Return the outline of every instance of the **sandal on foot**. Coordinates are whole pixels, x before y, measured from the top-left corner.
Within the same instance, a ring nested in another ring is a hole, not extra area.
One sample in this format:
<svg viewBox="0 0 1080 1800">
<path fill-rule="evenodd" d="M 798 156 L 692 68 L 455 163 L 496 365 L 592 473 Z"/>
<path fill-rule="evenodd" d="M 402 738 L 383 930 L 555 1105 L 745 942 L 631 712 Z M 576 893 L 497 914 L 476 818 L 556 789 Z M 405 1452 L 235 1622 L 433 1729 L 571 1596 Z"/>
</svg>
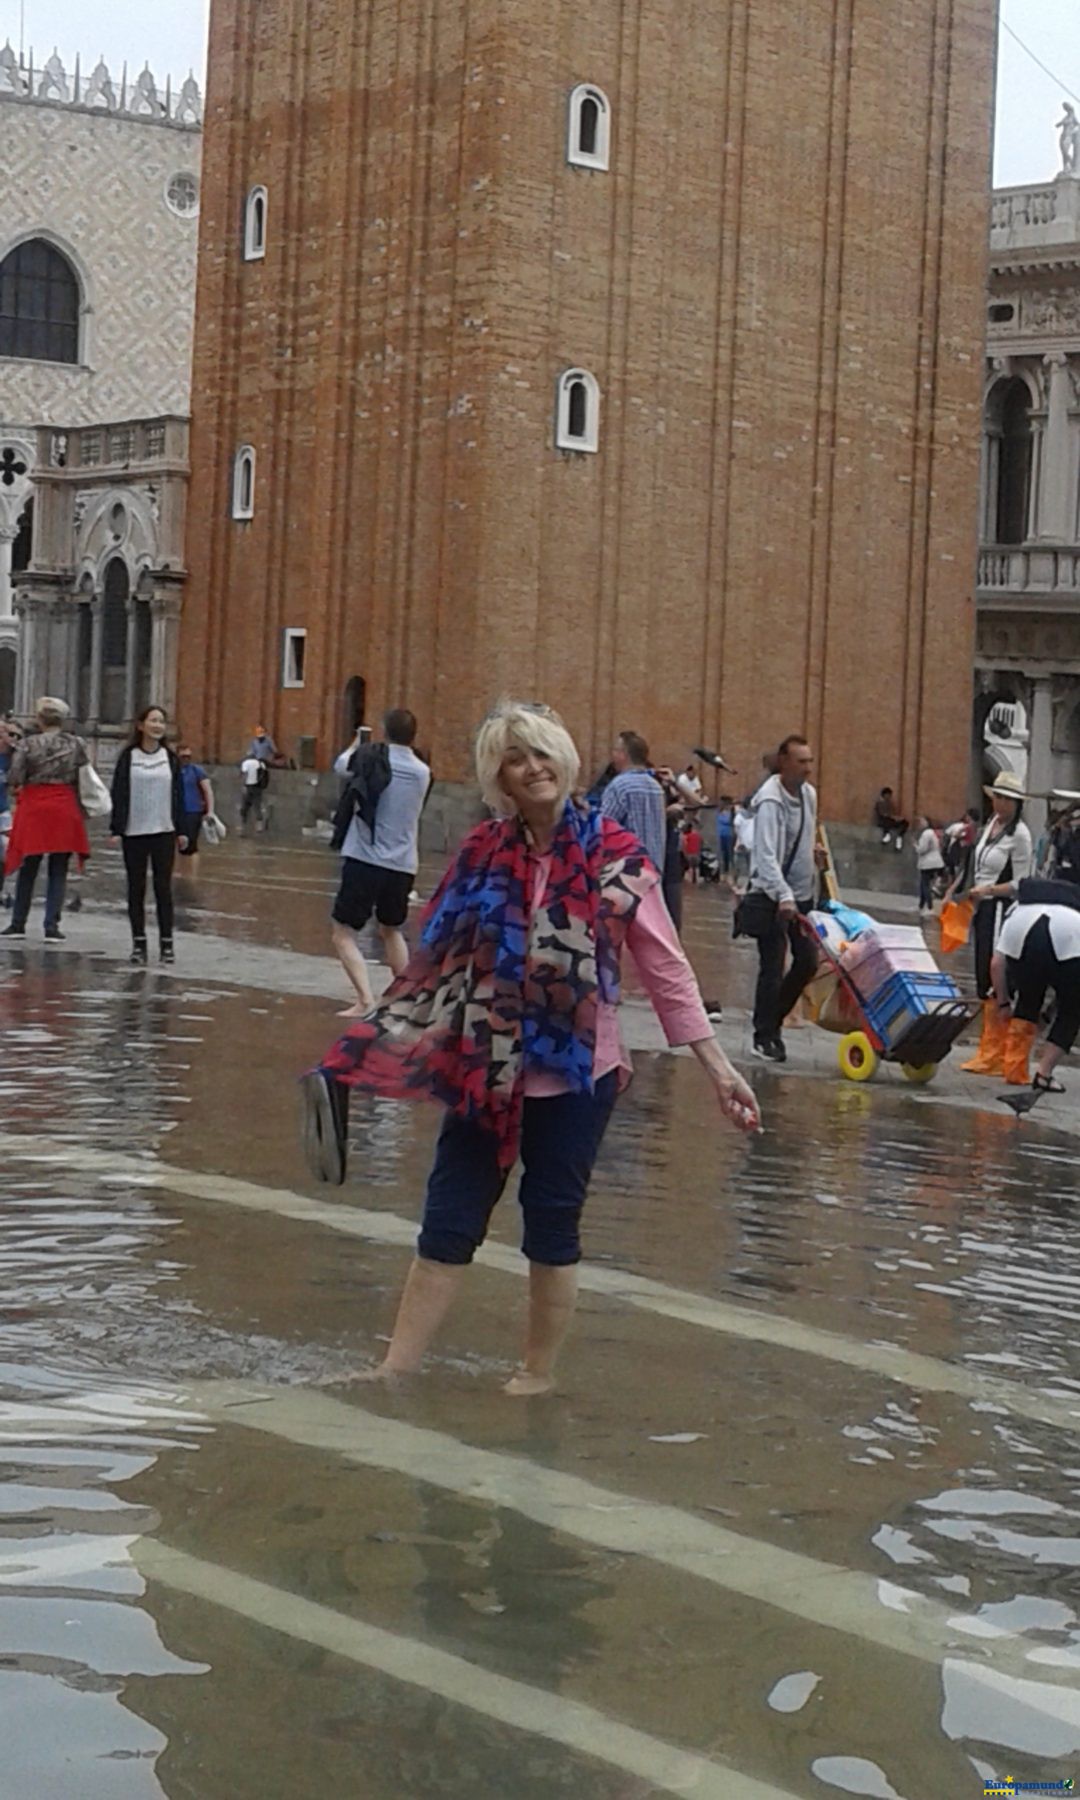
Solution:
<svg viewBox="0 0 1080 1800">
<path fill-rule="evenodd" d="M 301 1080 L 302 1136 L 308 1166 L 315 1180 L 340 1187 L 345 1179 L 347 1156 L 347 1090 L 338 1082 L 316 1069 Z"/>
<path fill-rule="evenodd" d="M 1037 1073 L 1032 1080 L 1032 1086 L 1039 1094 L 1064 1094 L 1066 1090 L 1064 1084 L 1051 1076 L 1043 1076 Z"/>
</svg>

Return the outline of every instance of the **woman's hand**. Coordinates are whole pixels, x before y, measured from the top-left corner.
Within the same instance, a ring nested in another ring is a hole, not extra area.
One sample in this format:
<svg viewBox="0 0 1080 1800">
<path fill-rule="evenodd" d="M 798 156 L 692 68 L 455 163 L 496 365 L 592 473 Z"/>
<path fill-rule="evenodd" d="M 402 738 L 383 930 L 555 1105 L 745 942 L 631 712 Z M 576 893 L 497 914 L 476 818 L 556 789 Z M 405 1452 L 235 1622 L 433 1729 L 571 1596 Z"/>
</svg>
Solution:
<svg viewBox="0 0 1080 1800">
<path fill-rule="evenodd" d="M 748 1133 L 761 1131 L 761 1119 L 757 1101 L 752 1089 L 733 1067 L 713 1036 L 689 1045 L 711 1080 L 723 1113 L 736 1128 Z"/>
<path fill-rule="evenodd" d="M 110 834 L 108 841 L 110 846 L 117 849 L 121 843 L 121 837 L 117 834 Z"/>
<path fill-rule="evenodd" d="M 969 889 L 969 898 L 974 902 L 979 903 L 993 896 L 994 890 L 992 886 L 986 885 L 981 885 Z"/>
<path fill-rule="evenodd" d="M 727 1077 L 717 1077 L 714 1084 L 722 1112 L 736 1128 L 748 1134 L 759 1133 L 762 1129 L 761 1117 L 756 1097 L 746 1081 L 736 1070 L 730 1069 Z"/>
<path fill-rule="evenodd" d="M 188 849 L 189 839 L 183 835 L 179 835 L 177 840 L 178 848 L 181 853 L 185 853 Z"/>
</svg>

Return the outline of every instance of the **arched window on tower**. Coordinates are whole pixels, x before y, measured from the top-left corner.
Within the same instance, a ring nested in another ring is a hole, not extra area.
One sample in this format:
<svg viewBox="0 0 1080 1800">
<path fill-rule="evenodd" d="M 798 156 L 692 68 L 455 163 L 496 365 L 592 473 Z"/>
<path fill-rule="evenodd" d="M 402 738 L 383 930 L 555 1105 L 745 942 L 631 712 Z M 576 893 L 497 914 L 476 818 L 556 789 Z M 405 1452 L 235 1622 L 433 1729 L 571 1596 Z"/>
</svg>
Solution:
<svg viewBox="0 0 1080 1800">
<path fill-rule="evenodd" d="M 599 446 L 600 389 L 595 377 L 585 369 L 575 368 L 565 371 L 559 378 L 557 397 L 556 444 L 560 449 L 590 453 L 597 453 Z"/>
<path fill-rule="evenodd" d="M 266 186 L 259 185 L 252 188 L 247 195 L 245 210 L 244 243 L 244 259 L 250 261 L 263 259 L 266 253 L 268 196 Z"/>
<path fill-rule="evenodd" d="M 234 461 L 232 499 L 232 517 L 237 520 L 251 520 L 254 514 L 255 478 L 256 456 L 252 446 L 241 446 L 237 451 Z"/>
<path fill-rule="evenodd" d="M 78 364 L 81 299 L 80 283 L 70 263 L 58 249 L 44 239 L 32 239 L 18 245 L 0 262 L 0 357 L 68 364 Z"/>
<path fill-rule="evenodd" d="M 567 161 L 577 166 L 607 171 L 610 166 L 611 112 L 610 104 L 601 89 L 591 85 L 580 85 L 571 92 L 569 105 Z"/>
<path fill-rule="evenodd" d="M 1022 378 L 1014 377 L 997 383 L 987 400 L 987 505 L 986 528 L 993 542 L 1002 545 L 1020 545 L 1029 539 L 1032 498 L 1033 446 L 1030 390 Z"/>
</svg>

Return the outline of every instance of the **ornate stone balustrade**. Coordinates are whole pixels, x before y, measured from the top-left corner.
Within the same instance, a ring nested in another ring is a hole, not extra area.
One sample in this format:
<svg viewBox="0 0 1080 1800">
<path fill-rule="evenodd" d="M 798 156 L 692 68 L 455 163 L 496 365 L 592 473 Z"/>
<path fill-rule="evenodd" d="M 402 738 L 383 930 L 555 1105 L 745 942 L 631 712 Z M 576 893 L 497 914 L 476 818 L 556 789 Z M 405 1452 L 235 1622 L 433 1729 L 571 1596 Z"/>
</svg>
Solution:
<svg viewBox="0 0 1080 1800">
<path fill-rule="evenodd" d="M 1019 546 L 1015 547 L 986 547 L 980 552 L 978 570 L 978 591 L 980 600 L 993 601 L 1013 596 L 1018 600 L 1036 600 L 1043 596 L 1052 597 L 1057 605 L 1072 597 L 1080 608 L 1080 546 L 1061 547 Z"/>
<path fill-rule="evenodd" d="M 1080 177 L 1061 175 L 1052 182 L 1035 186 L 1017 187 L 996 190 L 993 196 L 991 222 L 991 251 L 1003 251 L 1048 245 L 1080 243 Z"/>
<path fill-rule="evenodd" d="M 25 103 L 71 106 L 199 130 L 203 122 L 203 103 L 199 86 L 192 72 L 174 95 L 170 78 L 161 92 L 148 64 L 133 82 L 129 82 L 126 63 L 118 83 L 102 59 L 89 76 L 83 76 L 79 57 L 70 75 L 55 51 L 42 67 L 35 69 L 33 51 L 24 62 L 8 42 L 0 53 L 0 100 L 13 100 Z"/>
</svg>

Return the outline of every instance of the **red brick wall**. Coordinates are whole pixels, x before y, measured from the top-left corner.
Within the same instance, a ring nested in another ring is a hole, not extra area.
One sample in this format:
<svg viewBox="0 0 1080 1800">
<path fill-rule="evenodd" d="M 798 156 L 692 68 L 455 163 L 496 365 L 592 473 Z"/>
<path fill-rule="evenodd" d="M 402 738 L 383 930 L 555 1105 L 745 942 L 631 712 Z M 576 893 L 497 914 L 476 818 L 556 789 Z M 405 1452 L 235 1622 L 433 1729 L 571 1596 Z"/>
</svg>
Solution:
<svg viewBox="0 0 1080 1800">
<path fill-rule="evenodd" d="M 676 761 L 704 738 L 748 773 L 765 745 L 804 723 L 820 749 L 825 810 L 861 821 L 883 782 L 935 813 L 960 805 L 967 775 L 994 12 L 992 0 L 896 0 L 887 8 L 831 0 L 735 0 L 722 10 L 687 0 L 535 2 L 531 0 L 214 0 L 194 398 L 191 566 L 181 663 L 182 724 L 208 755 L 232 755 L 259 716 L 286 740 L 315 734 L 323 764 L 338 745 L 341 691 L 351 674 L 367 678 L 370 717 L 399 700 L 414 705 L 442 776 L 466 777 L 470 730 L 501 689 L 540 695 L 565 709 L 589 765 L 603 761 L 612 731 L 632 723 Z M 565 457 L 553 449 L 554 381 L 571 362 L 591 367 L 602 386 L 601 455 Z M 565 163 L 566 97 L 577 80 L 598 81 L 614 104 L 612 173 L 573 170 Z M 244 265 L 239 252 L 243 194 L 258 180 L 270 188 L 267 261 Z M 256 520 L 228 519 L 231 453 L 246 440 L 259 451 Z M 306 689 L 280 690 L 280 632 L 289 624 L 309 629 Z"/>
</svg>

